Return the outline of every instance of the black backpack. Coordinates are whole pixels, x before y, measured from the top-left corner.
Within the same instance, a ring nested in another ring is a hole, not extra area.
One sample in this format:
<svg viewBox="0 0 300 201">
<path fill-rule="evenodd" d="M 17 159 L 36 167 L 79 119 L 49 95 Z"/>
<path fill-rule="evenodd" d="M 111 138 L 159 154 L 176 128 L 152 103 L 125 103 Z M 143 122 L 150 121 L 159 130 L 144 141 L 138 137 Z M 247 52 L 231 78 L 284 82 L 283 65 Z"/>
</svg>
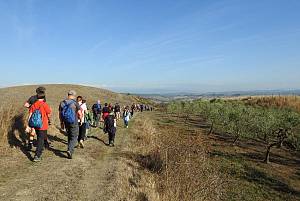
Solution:
<svg viewBox="0 0 300 201">
<path fill-rule="evenodd" d="M 121 106 L 117 105 L 115 107 L 115 112 L 120 112 L 120 107 Z"/>
<path fill-rule="evenodd" d="M 98 114 L 102 113 L 101 112 L 101 104 L 97 104 L 97 103 L 92 106 L 93 113 Z"/>
<path fill-rule="evenodd" d="M 114 116 L 112 115 L 110 115 L 106 117 L 105 122 L 104 131 L 105 133 L 109 132 L 113 132 L 115 128 L 114 125 Z"/>
</svg>

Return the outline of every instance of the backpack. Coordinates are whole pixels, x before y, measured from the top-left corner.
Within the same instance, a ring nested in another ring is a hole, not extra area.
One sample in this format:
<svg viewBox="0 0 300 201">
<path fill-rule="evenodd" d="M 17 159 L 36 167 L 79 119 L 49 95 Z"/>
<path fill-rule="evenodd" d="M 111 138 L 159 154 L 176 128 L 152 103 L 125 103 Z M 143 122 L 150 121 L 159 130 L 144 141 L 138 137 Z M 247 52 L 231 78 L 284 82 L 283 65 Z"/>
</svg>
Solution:
<svg viewBox="0 0 300 201">
<path fill-rule="evenodd" d="M 115 111 L 118 112 L 120 112 L 120 106 L 118 105 L 115 106 Z"/>
<path fill-rule="evenodd" d="M 43 127 L 42 115 L 40 109 L 41 106 L 33 112 L 30 118 L 28 124 L 29 122 L 29 127 L 34 128 L 35 128 L 39 129 Z"/>
<path fill-rule="evenodd" d="M 93 105 L 92 109 L 94 113 L 99 113 L 97 114 L 101 113 L 101 108 L 102 110 L 101 104 L 96 103 L 96 104 Z"/>
<path fill-rule="evenodd" d="M 66 101 L 64 101 L 65 104 L 63 108 L 62 107 L 61 116 L 62 118 L 65 123 L 70 124 L 74 124 L 76 120 L 76 116 L 75 112 L 70 106 L 75 103 L 74 99 L 73 101 L 71 101 L 68 105 Z"/>
<path fill-rule="evenodd" d="M 115 128 L 115 125 L 114 116 L 110 115 L 105 119 L 105 124 L 104 131 L 107 132 L 113 132 Z"/>
</svg>

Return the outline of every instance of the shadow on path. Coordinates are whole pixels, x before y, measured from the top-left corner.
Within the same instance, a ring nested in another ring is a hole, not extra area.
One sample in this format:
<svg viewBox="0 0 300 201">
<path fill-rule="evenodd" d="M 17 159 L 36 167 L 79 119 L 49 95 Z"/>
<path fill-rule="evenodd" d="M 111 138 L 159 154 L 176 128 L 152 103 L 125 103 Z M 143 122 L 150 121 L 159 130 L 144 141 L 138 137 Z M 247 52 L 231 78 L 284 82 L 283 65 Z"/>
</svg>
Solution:
<svg viewBox="0 0 300 201">
<path fill-rule="evenodd" d="M 66 145 L 69 143 L 67 141 L 54 135 L 52 135 L 48 134 L 47 136 L 50 141 L 52 142 L 55 141 Z"/>
<path fill-rule="evenodd" d="M 110 145 L 103 140 L 95 136 L 88 136 L 87 138 L 95 139 L 103 143 L 104 145 L 108 146 Z"/>
<path fill-rule="evenodd" d="M 252 167 L 246 166 L 245 168 L 246 172 L 245 176 L 242 178 L 250 182 L 253 182 L 267 186 L 279 192 L 283 192 L 286 193 L 291 194 L 300 198 L 300 192 L 297 190 L 292 188 L 292 187 L 285 183 L 281 181 L 276 178 L 272 177 L 268 175 L 264 172 L 258 170 Z"/>
<path fill-rule="evenodd" d="M 11 122 L 10 129 L 7 136 L 10 147 L 15 147 L 19 148 L 26 157 L 30 160 L 34 159 L 33 158 L 30 153 L 31 152 L 27 149 L 26 142 L 27 138 L 28 140 L 28 136 L 25 132 L 24 117 L 24 112 L 13 117 L 12 121 Z M 18 134 L 18 138 L 17 136 Z"/>
</svg>

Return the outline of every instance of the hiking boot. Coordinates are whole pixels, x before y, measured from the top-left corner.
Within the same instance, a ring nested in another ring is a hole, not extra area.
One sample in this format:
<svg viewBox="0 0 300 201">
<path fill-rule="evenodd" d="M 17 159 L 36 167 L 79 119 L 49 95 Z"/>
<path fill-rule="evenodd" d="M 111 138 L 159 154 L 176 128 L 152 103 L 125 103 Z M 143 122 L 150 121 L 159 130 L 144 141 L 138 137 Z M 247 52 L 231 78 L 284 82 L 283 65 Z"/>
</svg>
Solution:
<svg viewBox="0 0 300 201">
<path fill-rule="evenodd" d="M 114 147 L 114 142 L 112 140 L 109 144 L 110 147 Z"/>
<path fill-rule="evenodd" d="M 35 156 L 33 160 L 33 162 L 40 162 L 41 161 L 41 157 Z"/>
<path fill-rule="evenodd" d="M 81 148 L 84 148 L 83 140 L 80 140 L 79 145 Z"/>
<path fill-rule="evenodd" d="M 72 153 L 69 151 L 67 151 L 68 158 L 71 159 L 72 159 Z"/>
</svg>

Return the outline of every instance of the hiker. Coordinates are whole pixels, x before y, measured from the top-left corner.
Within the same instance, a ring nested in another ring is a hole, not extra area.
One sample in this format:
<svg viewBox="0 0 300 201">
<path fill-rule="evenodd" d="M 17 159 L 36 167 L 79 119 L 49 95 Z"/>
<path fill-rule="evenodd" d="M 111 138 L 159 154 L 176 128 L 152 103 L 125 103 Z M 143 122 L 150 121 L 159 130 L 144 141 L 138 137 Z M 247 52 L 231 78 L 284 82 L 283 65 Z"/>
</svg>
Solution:
<svg viewBox="0 0 300 201">
<path fill-rule="evenodd" d="M 134 115 L 135 105 L 134 103 L 131 107 L 131 116 L 133 116 Z"/>
<path fill-rule="evenodd" d="M 137 111 L 140 112 L 140 106 L 139 103 L 136 107 Z"/>
<path fill-rule="evenodd" d="M 105 103 L 105 105 L 102 110 L 102 117 L 104 121 L 105 119 L 109 114 L 110 112 L 109 106 L 108 108 L 108 103 Z"/>
<path fill-rule="evenodd" d="M 140 105 L 141 111 L 142 113 L 144 109 L 144 105 L 142 104 Z"/>
<path fill-rule="evenodd" d="M 94 126 L 99 127 L 99 125 L 101 118 L 101 110 L 102 108 L 100 100 L 98 100 L 97 103 L 95 103 L 92 107 L 93 114 L 94 120 L 95 123 L 96 121 L 96 125 Z"/>
<path fill-rule="evenodd" d="M 115 108 L 114 106 L 114 110 L 117 121 L 120 120 L 121 116 L 121 109 L 119 103 L 116 103 Z"/>
<path fill-rule="evenodd" d="M 113 103 L 109 103 L 108 107 L 111 112 L 114 112 L 114 108 L 112 104 Z"/>
<path fill-rule="evenodd" d="M 82 115 L 81 119 L 78 119 L 79 128 L 78 143 L 81 148 L 84 148 L 84 143 L 83 143 L 86 137 L 86 130 L 87 126 L 86 125 L 86 121 L 85 117 L 87 113 L 87 107 L 86 103 L 83 102 L 83 100 L 82 96 L 78 96 L 77 98 L 77 102 L 79 105 L 81 109 Z"/>
<path fill-rule="evenodd" d="M 110 111 L 109 115 L 105 118 L 104 123 L 104 127 L 103 129 L 104 133 L 108 133 L 109 141 L 109 146 L 112 147 L 114 146 L 114 143 L 116 131 L 116 120 L 114 114 L 114 112 L 112 111 Z"/>
<path fill-rule="evenodd" d="M 129 110 L 129 106 L 127 106 L 124 111 L 123 115 L 125 127 L 128 128 L 130 117 L 131 119 L 131 114 Z"/>
<path fill-rule="evenodd" d="M 73 159 L 72 158 L 74 152 L 74 148 L 76 144 L 79 133 L 79 125 L 83 124 L 82 123 L 81 121 L 83 115 L 81 111 L 79 104 L 75 101 L 76 91 L 72 90 L 71 89 L 68 93 L 68 98 L 60 103 L 59 110 L 59 114 L 61 125 L 61 129 L 66 129 L 68 137 L 68 147 L 67 154 L 69 159 Z"/>
<path fill-rule="evenodd" d="M 46 135 L 47 137 L 47 132 L 49 124 L 49 118 L 51 113 L 51 109 L 45 101 L 45 91 L 38 91 L 37 96 L 37 101 L 31 105 L 29 113 L 28 124 L 29 127 L 34 128 L 35 131 L 37 136 L 37 146 L 35 155 L 33 161 L 37 162 L 41 161 L 41 158 L 44 147 L 45 141 Z"/>
<path fill-rule="evenodd" d="M 41 86 L 36 89 L 36 95 L 31 96 L 26 102 L 24 105 L 24 107 L 28 108 L 30 111 L 31 106 L 36 102 L 38 101 L 37 93 L 38 94 L 45 94 L 46 90 L 46 88 Z M 34 138 L 36 134 L 34 128 L 27 127 L 25 130 L 25 132 L 29 134 L 29 139 L 27 147 L 28 150 L 31 150 L 33 148 L 33 144 Z M 48 141 L 47 136 L 46 134 L 44 144 L 46 148 L 48 148 L 50 147 L 50 143 Z M 48 120 L 48 124 L 51 125 L 51 122 L 49 118 Z M 44 102 L 46 102 L 46 96 L 44 99 Z"/>
<path fill-rule="evenodd" d="M 86 110 L 87 109 L 85 114 L 84 117 L 85 115 L 86 129 L 86 133 L 85 140 L 89 139 L 87 138 L 89 131 L 91 127 L 92 124 L 93 126 L 93 116 L 91 114 L 90 110 L 88 106 L 86 106 Z M 86 104 L 87 104 L 86 101 L 86 100 L 81 101 Z"/>
</svg>

